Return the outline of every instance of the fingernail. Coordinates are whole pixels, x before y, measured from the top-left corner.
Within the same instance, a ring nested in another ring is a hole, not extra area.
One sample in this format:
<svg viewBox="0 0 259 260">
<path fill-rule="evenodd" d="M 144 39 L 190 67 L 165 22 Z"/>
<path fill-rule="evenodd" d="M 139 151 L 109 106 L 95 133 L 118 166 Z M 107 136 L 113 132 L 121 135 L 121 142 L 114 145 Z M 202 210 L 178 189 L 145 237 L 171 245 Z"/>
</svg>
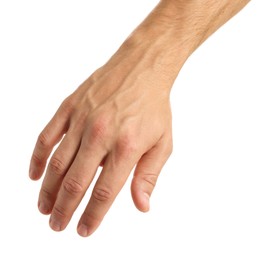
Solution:
<svg viewBox="0 0 259 260">
<path fill-rule="evenodd" d="M 40 202 L 38 207 L 40 212 L 43 214 L 48 214 L 49 210 L 49 208 L 44 202 Z"/>
<path fill-rule="evenodd" d="M 78 234 L 83 237 L 87 237 L 88 233 L 87 226 L 83 224 L 80 224 L 79 228 L 78 226 Z"/>
<path fill-rule="evenodd" d="M 57 220 L 52 216 L 50 218 L 50 222 L 49 223 L 51 228 L 55 231 L 61 231 L 61 225 L 59 221 Z"/>
</svg>

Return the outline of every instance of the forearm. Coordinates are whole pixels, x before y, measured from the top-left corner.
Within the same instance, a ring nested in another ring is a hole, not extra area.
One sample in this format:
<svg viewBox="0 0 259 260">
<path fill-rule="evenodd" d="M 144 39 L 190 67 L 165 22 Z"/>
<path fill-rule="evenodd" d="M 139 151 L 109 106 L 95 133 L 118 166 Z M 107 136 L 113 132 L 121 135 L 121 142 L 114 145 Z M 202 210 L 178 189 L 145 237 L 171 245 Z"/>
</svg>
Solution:
<svg viewBox="0 0 259 260">
<path fill-rule="evenodd" d="M 150 67 L 156 73 L 163 75 L 163 79 L 168 82 L 167 86 L 171 86 L 183 64 L 193 51 L 220 27 L 243 8 L 250 0 L 224 0 L 220 1 L 216 0 L 189 0 L 184 1 L 178 0 L 162 0 L 155 9 L 151 13 L 130 36 L 121 47 L 123 55 L 126 48 L 129 53 L 128 60 L 139 63 L 140 59 L 144 66 Z M 134 50 L 134 54 L 130 53 L 130 50 Z"/>
</svg>

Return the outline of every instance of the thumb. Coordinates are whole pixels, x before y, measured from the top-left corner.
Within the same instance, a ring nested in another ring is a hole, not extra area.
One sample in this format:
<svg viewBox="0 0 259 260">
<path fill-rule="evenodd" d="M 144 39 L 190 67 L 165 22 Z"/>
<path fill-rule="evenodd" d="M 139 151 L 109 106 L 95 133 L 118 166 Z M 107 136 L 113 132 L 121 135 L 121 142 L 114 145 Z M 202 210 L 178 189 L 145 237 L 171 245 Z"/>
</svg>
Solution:
<svg viewBox="0 0 259 260">
<path fill-rule="evenodd" d="M 169 142 L 163 138 L 156 145 L 143 155 L 137 164 L 131 186 L 131 192 L 133 200 L 135 205 L 140 211 L 145 212 L 149 211 L 150 206 L 149 204 L 149 200 L 157 181 L 159 175 L 165 163 L 169 157 L 172 151 L 172 142 Z"/>
</svg>

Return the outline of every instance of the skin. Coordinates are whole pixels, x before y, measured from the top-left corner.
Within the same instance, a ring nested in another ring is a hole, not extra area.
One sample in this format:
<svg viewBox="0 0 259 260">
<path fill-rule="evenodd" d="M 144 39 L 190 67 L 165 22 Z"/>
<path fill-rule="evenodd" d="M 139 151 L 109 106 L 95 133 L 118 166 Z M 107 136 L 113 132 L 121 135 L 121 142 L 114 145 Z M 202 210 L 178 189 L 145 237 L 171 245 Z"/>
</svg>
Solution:
<svg viewBox="0 0 259 260">
<path fill-rule="evenodd" d="M 145 212 L 149 210 L 149 200 L 163 166 L 172 152 L 172 124 L 170 104 L 170 92 L 173 84 L 183 64 L 196 48 L 222 25 L 243 8 L 250 1 L 244 0 L 224 0 L 220 1 L 212 0 L 165 0 L 160 2 L 146 19 L 138 26 L 106 64 L 97 70 L 68 97 L 64 101 L 54 116 L 40 134 L 33 152 L 30 165 L 30 179 L 37 180 L 46 172 L 40 192 L 38 206 L 41 213 L 50 215 L 50 227 L 56 231 L 64 230 L 91 183 L 99 166 L 103 168 L 93 190 L 91 197 L 79 222 L 77 230 L 80 235 L 85 237 L 91 235 L 98 227 L 135 166 L 131 189 L 133 201 L 140 211 Z M 47 164 L 48 159 L 54 146 L 59 144 Z"/>
</svg>

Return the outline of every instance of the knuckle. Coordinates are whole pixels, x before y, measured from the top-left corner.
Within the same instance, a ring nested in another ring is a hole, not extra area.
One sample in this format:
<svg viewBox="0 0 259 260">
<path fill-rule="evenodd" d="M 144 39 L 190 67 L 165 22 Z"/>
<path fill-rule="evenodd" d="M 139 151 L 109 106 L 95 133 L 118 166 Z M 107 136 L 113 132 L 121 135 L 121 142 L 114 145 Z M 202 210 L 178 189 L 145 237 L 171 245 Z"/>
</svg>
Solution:
<svg viewBox="0 0 259 260">
<path fill-rule="evenodd" d="M 106 202 L 111 200 L 112 198 L 112 192 L 107 188 L 101 187 L 103 188 L 95 188 L 93 191 L 92 195 L 93 199 L 97 202 Z"/>
<path fill-rule="evenodd" d="M 63 207 L 59 205 L 55 205 L 52 211 L 52 214 L 59 218 L 66 218 L 66 214 L 67 215 L 64 207 Z"/>
<path fill-rule="evenodd" d="M 83 188 L 81 184 L 75 180 L 71 178 L 66 178 L 68 179 L 65 179 L 63 184 L 64 188 L 64 189 L 69 195 L 74 196 L 78 195 L 82 193 L 83 193 Z"/>
<path fill-rule="evenodd" d="M 92 122 L 91 133 L 90 132 L 92 140 L 96 141 L 100 141 L 107 137 L 108 129 L 109 125 L 108 127 L 107 119 L 106 121 L 103 117 L 99 117 Z"/>
<path fill-rule="evenodd" d="M 57 157 L 54 157 L 50 160 L 49 165 L 50 171 L 58 175 L 62 175 L 63 174 L 65 170 L 65 166 L 62 160 Z"/>
<path fill-rule="evenodd" d="M 70 96 L 66 98 L 62 103 L 60 107 L 62 113 L 66 115 L 70 115 L 74 110 L 75 106 L 75 102 L 73 98 L 71 97 L 73 96 Z"/>
<path fill-rule="evenodd" d="M 37 143 L 40 147 L 41 148 L 47 148 L 51 145 L 50 144 L 48 136 L 45 131 L 43 131 L 39 134 L 38 138 Z"/>
<path fill-rule="evenodd" d="M 32 158 L 31 158 L 34 164 L 38 166 L 39 167 L 45 166 L 45 161 L 42 160 L 44 159 L 39 156 L 34 152 L 32 155 Z"/>
<path fill-rule="evenodd" d="M 73 130 L 72 131 L 78 134 L 78 135 L 82 135 L 82 133 L 84 129 L 87 124 L 87 118 L 88 114 L 87 109 L 85 110 L 86 109 L 80 111 L 76 111 L 78 112 L 74 114 L 74 116 L 70 118 L 69 124 L 69 128 Z"/>
<path fill-rule="evenodd" d="M 142 177 L 143 180 L 150 185 L 151 185 L 152 188 L 154 188 L 157 182 L 158 176 L 158 175 L 152 172 L 144 172 L 143 176 Z"/>
<path fill-rule="evenodd" d="M 73 123 L 74 130 L 75 129 L 83 129 L 86 124 L 87 115 L 86 111 L 82 111 L 84 112 L 78 113 L 78 114 L 75 118 L 71 119 L 71 123 Z"/>
<path fill-rule="evenodd" d="M 119 156 L 126 157 L 126 158 L 130 157 L 136 152 L 138 147 L 137 144 L 136 140 L 130 135 L 126 134 L 127 135 L 123 135 L 118 141 L 117 146 L 117 152 Z"/>
<path fill-rule="evenodd" d="M 83 217 L 83 222 L 89 225 L 90 223 L 90 226 L 98 226 L 101 222 L 103 220 L 104 216 L 101 215 L 96 213 L 96 212 L 92 210 L 88 210 L 84 212 Z"/>
<path fill-rule="evenodd" d="M 53 195 L 48 189 L 47 187 L 43 186 L 42 186 L 40 194 L 40 196 L 45 198 L 45 199 L 49 200 L 53 199 L 54 196 Z"/>
</svg>

